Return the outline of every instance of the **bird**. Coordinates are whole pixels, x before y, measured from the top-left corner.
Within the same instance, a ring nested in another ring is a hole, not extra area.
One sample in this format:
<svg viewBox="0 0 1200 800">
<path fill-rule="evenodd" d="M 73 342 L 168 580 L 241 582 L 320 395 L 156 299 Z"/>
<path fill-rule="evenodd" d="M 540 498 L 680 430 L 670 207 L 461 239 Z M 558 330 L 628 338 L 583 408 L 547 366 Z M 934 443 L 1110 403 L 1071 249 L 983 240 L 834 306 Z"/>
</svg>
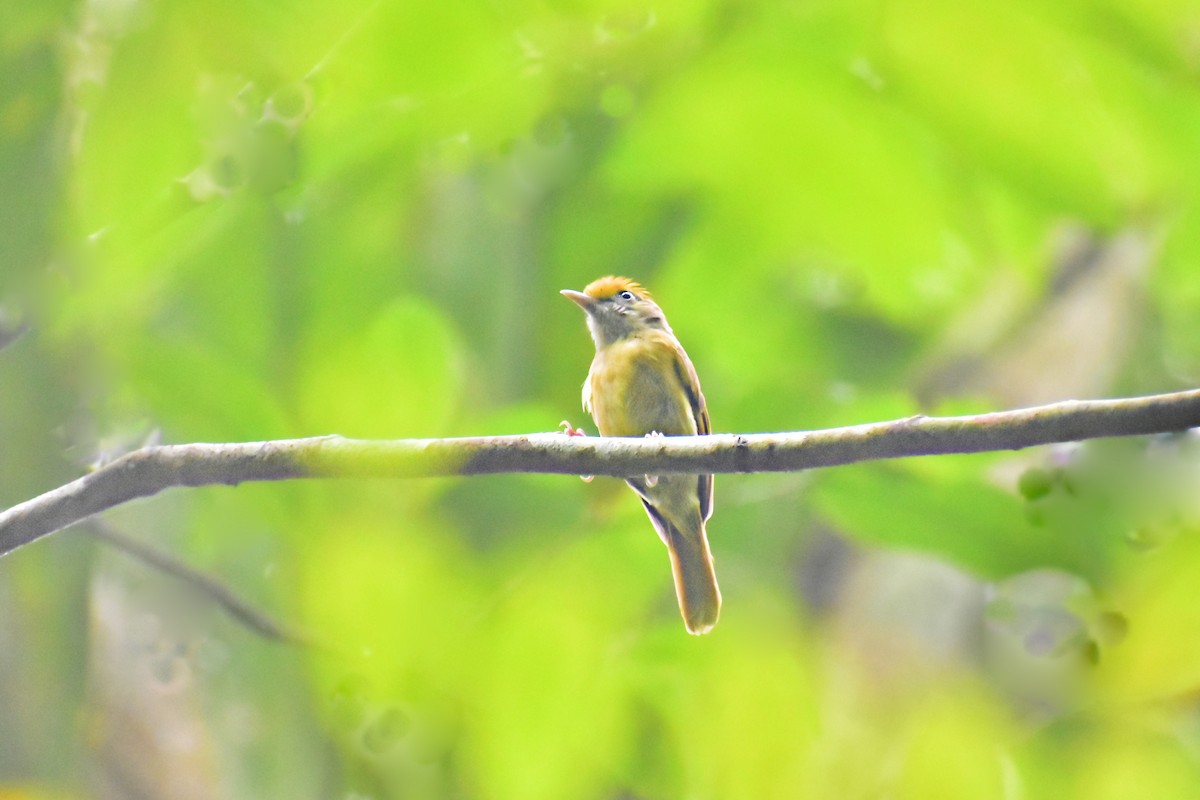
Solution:
<svg viewBox="0 0 1200 800">
<path fill-rule="evenodd" d="M 619 437 L 711 434 L 709 414 L 695 368 L 658 305 L 641 285 L 627 277 L 607 276 L 591 282 L 583 291 L 567 290 L 560 292 L 583 309 L 597 351 L 581 391 L 584 410 L 590 413 L 601 435 Z M 713 475 L 680 475 L 627 477 L 669 553 L 680 612 L 688 632 L 695 635 L 708 633 L 717 623 L 722 602 L 705 528 L 713 509 Z"/>
</svg>

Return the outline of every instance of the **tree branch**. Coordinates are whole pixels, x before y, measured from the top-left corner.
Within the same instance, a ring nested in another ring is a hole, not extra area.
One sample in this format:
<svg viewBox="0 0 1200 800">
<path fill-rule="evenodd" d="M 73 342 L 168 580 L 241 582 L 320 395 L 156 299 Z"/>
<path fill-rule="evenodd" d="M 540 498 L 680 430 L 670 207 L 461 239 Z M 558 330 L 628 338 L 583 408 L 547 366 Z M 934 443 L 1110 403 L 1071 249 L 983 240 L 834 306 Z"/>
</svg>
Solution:
<svg viewBox="0 0 1200 800">
<path fill-rule="evenodd" d="M 148 447 L 128 454 L 68 484 L 0 512 L 0 555 L 124 502 L 156 494 L 166 488 L 305 478 L 403 478 L 524 472 L 535 473 L 626 476 L 646 474 L 793 471 L 899 457 L 1022 449 L 1030 446 L 1095 438 L 1177 432 L 1200 426 L 1200 389 L 1186 392 L 1120 400 L 1068 401 L 1041 407 L 971 416 L 935 418 L 920 416 L 893 421 L 808 432 L 761 434 L 717 434 L 697 437 L 589 438 L 550 433 L 489 437 L 379 441 L 348 439 L 338 436 L 247 443 L 170 445 Z"/>
<path fill-rule="evenodd" d="M 92 533 L 118 550 L 182 582 L 223 609 L 234 620 L 265 639 L 292 645 L 312 646 L 313 642 L 307 635 L 275 620 L 255 607 L 220 579 L 189 565 L 167 552 L 118 531 L 102 523 L 93 523 L 90 528 Z"/>
</svg>

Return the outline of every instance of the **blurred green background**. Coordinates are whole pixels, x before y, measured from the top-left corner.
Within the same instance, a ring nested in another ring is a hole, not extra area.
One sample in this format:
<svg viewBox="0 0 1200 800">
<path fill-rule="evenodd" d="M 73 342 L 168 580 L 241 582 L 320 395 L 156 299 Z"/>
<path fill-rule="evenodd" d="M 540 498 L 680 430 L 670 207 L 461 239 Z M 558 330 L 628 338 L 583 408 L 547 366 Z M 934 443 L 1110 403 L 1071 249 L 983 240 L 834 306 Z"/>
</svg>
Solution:
<svg viewBox="0 0 1200 800">
<path fill-rule="evenodd" d="M 653 290 L 698 368 L 718 432 L 834 427 L 921 413 L 968 413 L 1073 398 L 1152 393 L 1200 384 L 1200 7 L 1190 0 L 913 0 L 577 2 L 0 0 L 0 373 L 0 507 L 29 499 L 142 442 L 240 441 L 327 434 L 385 438 L 519 433 L 587 423 L 578 395 L 593 350 L 579 310 L 556 293 L 610 273 L 632 275 Z M 298 482 L 172 492 L 104 515 L 108 528 L 165 549 L 323 645 L 294 647 L 256 636 L 203 595 L 76 527 L 0 561 L 0 798 L 1058 798 L 1195 797 L 1200 790 L 1200 444 L 1187 435 L 981 456 L 928 458 L 791 475 L 719 476 L 710 534 L 726 603 L 721 623 L 707 638 L 687 637 L 675 607 L 666 555 L 634 497 L 616 482 L 527 475 L 402 482 Z"/>
</svg>

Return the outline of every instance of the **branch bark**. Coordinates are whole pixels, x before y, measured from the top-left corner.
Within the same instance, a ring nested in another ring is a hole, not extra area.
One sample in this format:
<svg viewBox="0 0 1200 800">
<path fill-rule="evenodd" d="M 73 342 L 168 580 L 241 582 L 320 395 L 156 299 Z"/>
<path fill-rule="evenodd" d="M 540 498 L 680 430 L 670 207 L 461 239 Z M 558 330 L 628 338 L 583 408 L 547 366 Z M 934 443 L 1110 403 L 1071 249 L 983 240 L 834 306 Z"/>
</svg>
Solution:
<svg viewBox="0 0 1200 800">
<path fill-rule="evenodd" d="M 819 431 L 761 434 L 720 434 L 693 437 L 615 438 L 572 437 L 556 433 L 488 437 L 378 441 L 348 439 L 338 436 L 245 443 L 189 444 L 147 447 L 121 457 L 72 482 L 0 512 L 0 556 L 114 506 L 170 488 L 305 478 L 404 478 L 524 472 L 622 476 L 647 474 L 793 471 L 890 458 L 1021 449 L 1037 445 L 1109 437 L 1177 432 L 1200 426 L 1200 389 L 1176 393 L 1118 400 L 1068 401 L 1034 408 L 961 417 L 918 417 Z"/>
</svg>

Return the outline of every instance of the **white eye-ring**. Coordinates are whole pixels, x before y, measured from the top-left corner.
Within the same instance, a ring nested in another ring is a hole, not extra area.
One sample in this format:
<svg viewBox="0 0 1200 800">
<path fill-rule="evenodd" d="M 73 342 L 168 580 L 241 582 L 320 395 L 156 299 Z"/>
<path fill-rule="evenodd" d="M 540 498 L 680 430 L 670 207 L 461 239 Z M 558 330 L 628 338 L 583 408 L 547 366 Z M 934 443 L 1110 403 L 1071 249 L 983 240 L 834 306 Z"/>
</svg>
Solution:
<svg viewBox="0 0 1200 800">
<path fill-rule="evenodd" d="M 617 295 L 622 299 L 628 301 L 632 300 L 636 297 L 630 291 L 626 290 L 621 292 Z"/>
</svg>

